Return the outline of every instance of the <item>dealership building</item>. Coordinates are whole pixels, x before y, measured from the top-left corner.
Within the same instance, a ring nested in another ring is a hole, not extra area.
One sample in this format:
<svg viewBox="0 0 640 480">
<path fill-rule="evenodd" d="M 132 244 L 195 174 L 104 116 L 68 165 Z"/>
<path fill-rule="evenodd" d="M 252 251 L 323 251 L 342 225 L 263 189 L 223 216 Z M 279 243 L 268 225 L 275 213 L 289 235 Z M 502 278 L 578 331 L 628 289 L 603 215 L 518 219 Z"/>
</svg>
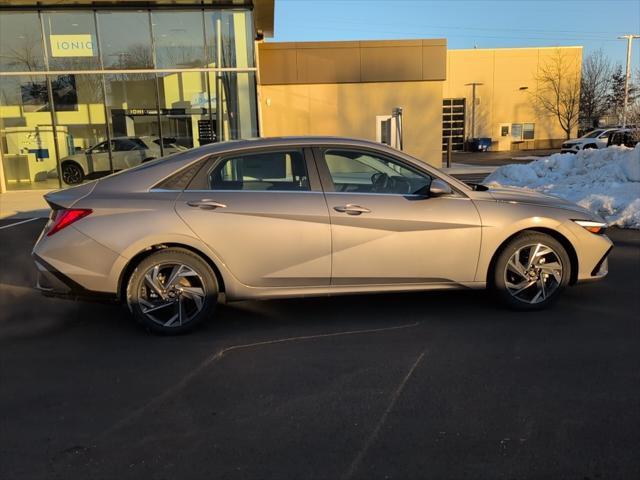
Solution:
<svg viewBox="0 0 640 480">
<path fill-rule="evenodd" d="M 531 103 L 538 70 L 560 50 L 573 74 L 580 75 L 582 47 L 449 50 L 445 39 L 283 43 L 268 41 L 274 30 L 274 0 L 144 1 L 40 1 L 0 0 L 0 191 L 22 189 L 50 189 L 120 169 L 179 150 L 213 142 L 260 136 L 303 135 L 334 135 L 364 138 L 390 144 L 439 167 L 448 141 L 456 151 L 471 137 L 490 137 L 492 150 L 503 150 L 557 147 L 564 135 L 555 118 L 536 112 Z"/>
</svg>

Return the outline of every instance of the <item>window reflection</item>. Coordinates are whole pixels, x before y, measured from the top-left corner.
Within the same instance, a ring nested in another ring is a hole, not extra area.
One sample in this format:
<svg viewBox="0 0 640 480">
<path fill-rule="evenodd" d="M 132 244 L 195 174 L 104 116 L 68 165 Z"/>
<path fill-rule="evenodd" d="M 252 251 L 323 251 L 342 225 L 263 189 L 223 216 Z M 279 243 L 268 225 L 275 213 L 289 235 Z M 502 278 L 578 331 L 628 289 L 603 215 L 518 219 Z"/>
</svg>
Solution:
<svg viewBox="0 0 640 480">
<path fill-rule="evenodd" d="M 184 72 L 178 73 L 158 74 L 158 83 L 160 102 L 160 115 L 163 137 L 167 140 L 187 148 L 195 147 L 215 141 L 215 126 L 214 115 L 210 115 L 210 108 L 207 80 L 207 74 L 203 72 Z"/>
<path fill-rule="evenodd" d="M 106 140 L 107 136 L 102 93 L 101 76 L 95 75 L 70 75 L 74 79 L 73 86 L 74 108 L 61 109 L 55 103 L 55 112 L 58 129 L 65 137 L 65 141 L 59 144 L 61 172 L 63 185 L 74 185 L 110 172 L 109 152 L 106 150 L 98 152 L 91 149 Z"/>
<path fill-rule="evenodd" d="M 113 144 L 111 145 L 112 153 L 111 158 L 113 171 L 125 169 L 162 156 L 160 128 L 158 121 L 159 114 L 156 99 L 156 80 L 154 74 L 114 74 L 105 76 L 105 81 L 107 96 L 106 101 Z M 126 146 L 137 144 L 139 148 L 130 148 Z"/>
<path fill-rule="evenodd" d="M 43 12 L 43 21 L 45 29 L 45 38 L 50 70 L 84 70 L 100 68 L 93 12 L 68 12 Z"/>
<path fill-rule="evenodd" d="M 46 90 L 46 81 L 45 76 L 32 76 L 0 77 L 0 148 L 2 148 L 2 163 L 7 189 L 42 188 L 58 188 L 59 184 L 57 178 L 57 160 L 55 151 L 54 134 L 47 96 L 43 94 L 41 86 Z M 64 129 L 58 129 L 59 140 L 63 143 L 66 138 Z"/>
<path fill-rule="evenodd" d="M 224 140 L 231 140 L 243 138 L 252 138 L 258 136 L 256 99 L 255 95 L 256 87 L 256 81 L 254 72 L 209 72 L 212 91 L 219 92 L 219 96 L 212 93 L 212 102 L 215 119 L 220 119 L 221 123 L 218 127 L 219 137 Z"/>
<path fill-rule="evenodd" d="M 222 67 L 254 67 L 254 61 L 252 20 L 249 12 L 233 10 L 219 10 L 221 11 L 205 12 L 204 19 L 208 54 L 209 66 Z"/>
<path fill-rule="evenodd" d="M 100 44 L 104 69 L 129 69 L 152 68 L 153 64 L 149 16 L 149 12 L 143 11 L 106 12 L 102 11 L 97 13 L 100 33 Z"/>
<path fill-rule="evenodd" d="M 77 183 L 184 149 L 219 141 L 257 136 L 256 83 L 254 72 L 187 71 L 140 73 L 139 69 L 254 68 L 252 12 L 240 9 L 160 11 L 145 10 L 126 11 L 86 10 L 2 12 L 0 16 L 0 141 L 7 188 L 56 188 Z M 48 69 L 59 73 L 44 76 L 48 64 Z M 7 72 L 19 72 L 18 76 L 1 75 Z"/>
<path fill-rule="evenodd" d="M 171 12 L 152 12 L 152 20 L 157 68 L 197 68 L 206 66 L 205 58 L 203 22 L 202 13 L 197 11 L 187 12 L 169 11 Z"/>
<path fill-rule="evenodd" d="M 30 71 L 45 70 L 40 22 L 37 12 L 1 12 L 0 17 L 0 71 Z"/>
</svg>

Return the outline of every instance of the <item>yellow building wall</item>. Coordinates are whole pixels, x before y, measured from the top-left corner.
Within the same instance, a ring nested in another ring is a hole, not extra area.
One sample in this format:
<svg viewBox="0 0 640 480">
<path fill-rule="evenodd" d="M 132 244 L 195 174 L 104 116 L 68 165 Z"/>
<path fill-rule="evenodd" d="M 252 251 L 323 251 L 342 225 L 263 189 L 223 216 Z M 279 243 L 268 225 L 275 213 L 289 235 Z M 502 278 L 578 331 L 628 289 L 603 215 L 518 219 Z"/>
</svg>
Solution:
<svg viewBox="0 0 640 480">
<path fill-rule="evenodd" d="M 390 115 L 394 107 L 403 107 L 404 143 L 404 152 L 440 168 L 442 159 L 441 149 L 442 135 L 442 81 L 409 81 L 402 82 L 346 83 L 320 84 L 259 85 L 259 97 L 261 112 L 261 135 L 265 137 L 287 135 L 331 135 L 376 140 L 376 115 Z"/>
<path fill-rule="evenodd" d="M 467 111 L 466 120 L 466 135 L 470 136 L 472 112 L 472 87 L 465 84 L 476 82 L 484 83 L 476 89 L 476 137 L 490 137 L 493 141 L 492 150 L 506 150 L 524 148 L 553 148 L 558 146 L 566 136 L 554 116 L 535 111 L 532 102 L 532 97 L 537 87 L 536 77 L 539 69 L 549 62 L 560 52 L 568 68 L 567 75 L 574 73 L 579 79 L 582 59 L 582 47 L 545 47 L 535 48 L 449 50 L 447 56 L 447 73 L 443 88 L 443 98 L 466 98 Z M 508 137 L 501 137 L 501 126 L 516 123 L 535 123 L 535 141 L 512 142 L 510 127 Z"/>
</svg>

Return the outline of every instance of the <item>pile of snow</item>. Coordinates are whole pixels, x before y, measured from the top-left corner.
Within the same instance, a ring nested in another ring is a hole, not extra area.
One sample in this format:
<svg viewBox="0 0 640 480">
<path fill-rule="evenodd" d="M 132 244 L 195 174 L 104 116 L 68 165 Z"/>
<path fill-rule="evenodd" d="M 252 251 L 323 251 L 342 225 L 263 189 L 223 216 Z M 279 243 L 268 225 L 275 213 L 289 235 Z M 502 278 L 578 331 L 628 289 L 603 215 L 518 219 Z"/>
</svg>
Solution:
<svg viewBox="0 0 640 480">
<path fill-rule="evenodd" d="M 484 184 L 493 188 L 511 186 L 520 187 L 560 197 L 578 204 L 605 218 L 608 224 L 628 228 L 640 229 L 640 143 L 634 149 L 614 146 L 603 149 L 584 150 L 577 153 L 556 154 L 525 164 L 513 164 L 500 167 L 485 179 Z"/>
</svg>

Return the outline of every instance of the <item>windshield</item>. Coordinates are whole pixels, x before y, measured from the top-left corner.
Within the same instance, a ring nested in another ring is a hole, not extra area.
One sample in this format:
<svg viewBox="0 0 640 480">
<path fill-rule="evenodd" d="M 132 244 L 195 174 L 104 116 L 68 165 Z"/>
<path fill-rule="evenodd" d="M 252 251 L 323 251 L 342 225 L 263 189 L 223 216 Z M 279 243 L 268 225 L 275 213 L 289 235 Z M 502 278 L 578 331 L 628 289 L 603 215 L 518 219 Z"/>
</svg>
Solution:
<svg viewBox="0 0 640 480">
<path fill-rule="evenodd" d="M 605 131 L 601 129 L 599 130 L 595 130 L 589 133 L 585 134 L 582 138 L 595 138 Z"/>
</svg>

